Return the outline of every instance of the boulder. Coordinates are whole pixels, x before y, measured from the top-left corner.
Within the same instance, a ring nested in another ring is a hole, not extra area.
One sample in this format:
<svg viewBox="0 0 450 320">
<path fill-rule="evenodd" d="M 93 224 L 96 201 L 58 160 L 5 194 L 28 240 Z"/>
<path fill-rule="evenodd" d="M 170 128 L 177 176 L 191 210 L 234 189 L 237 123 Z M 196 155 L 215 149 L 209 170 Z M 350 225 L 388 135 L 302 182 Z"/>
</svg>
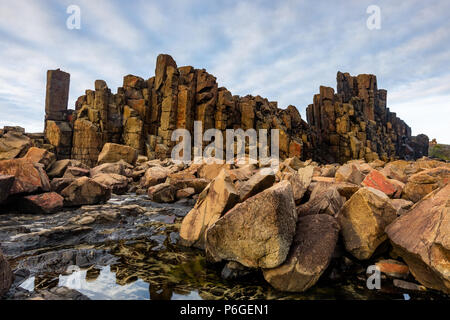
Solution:
<svg viewBox="0 0 450 320">
<path fill-rule="evenodd" d="M 5 201 L 8 197 L 11 189 L 13 185 L 15 178 L 14 176 L 10 175 L 0 175 L 0 204 Z"/>
<path fill-rule="evenodd" d="M 296 171 L 303 167 L 304 165 L 302 161 L 296 156 L 293 157 L 285 160 L 284 160 L 280 167 L 282 169 L 286 167 L 289 167 Z"/>
<path fill-rule="evenodd" d="M 322 215 L 318 215 L 301 217 L 298 220 L 296 234 L 293 240 L 289 254 L 285 262 L 276 268 L 263 270 L 263 274 L 266 281 L 276 289 L 281 291 L 294 292 L 304 292 L 316 283 L 327 268 L 334 253 L 339 234 L 339 226 L 335 218 L 328 215 Z"/>
<path fill-rule="evenodd" d="M 76 179 L 82 177 L 88 177 L 90 174 L 90 170 L 88 169 L 83 169 L 83 168 L 68 166 L 63 176 L 63 178 L 70 179 Z"/>
<path fill-rule="evenodd" d="M 194 188 L 186 188 L 178 190 L 177 190 L 176 194 L 176 198 L 178 199 L 182 199 L 191 197 L 192 196 L 196 193 Z"/>
<path fill-rule="evenodd" d="M 417 170 L 418 169 L 414 168 L 414 165 L 404 160 L 399 160 L 391 162 L 390 162 L 386 164 L 384 168 L 380 170 L 381 173 L 387 177 L 393 179 L 406 183 L 408 179 L 408 175 L 409 176 L 417 172 Z"/>
<path fill-rule="evenodd" d="M 128 189 L 128 178 L 124 176 L 112 173 L 100 173 L 93 177 L 92 178 L 93 180 L 110 188 L 114 194 L 122 195 L 123 194 L 127 193 Z"/>
<path fill-rule="evenodd" d="M 114 163 L 105 163 L 90 169 L 90 176 L 93 177 L 100 173 L 105 174 L 115 174 L 124 176 L 129 177 L 133 174 L 132 173 L 133 166 L 122 160 L 119 161 Z"/>
<path fill-rule="evenodd" d="M 208 180 L 204 179 L 197 178 L 193 178 L 191 179 L 187 179 L 172 181 L 172 179 L 169 179 L 171 180 L 166 182 L 169 183 L 174 186 L 177 190 L 189 188 L 193 188 L 194 189 L 196 194 L 203 192 L 210 182 Z"/>
<path fill-rule="evenodd" d="M 14 278 L 11 268 L 8 261 L 5 258 L 0 249 L 0 298 L 7 293 L 13 282 Z"/>
<path fill-rule="evenodd" d="M 76 180 L 75 178 L 54 178 L 51 182 L 51 191 L 60 194 L 62 191 L 63 190 Z"/>
<path fill-rule="evenodd" d="M 284 262 L 288 254 L 295 232 L 297 217 L 291 184 L 287 181 L 283 181 L 264 191 L 236 206 L 228 212 L 207 230 L 206 237 L 206 246 L 207 256 L 213 261 L 218 262 L 224 260 L 236 261 L 247 267 L 259 268 L 275 268 Z"/>
<path fill-rule="evenodd" d="M 342 182 L 338 182 L 333 178 L 317 177 L 313 177 L 311 185 L 312 186 L 314 187 L 311 191 L 315 190 L 315 186 L 320 185 L 323 187 L 316 189 L 316 193 L 317 192 L 323 188 L 330 187 L 335 187 L 341 195 L 347 199 L 347 200 L 351 198 L 352 195 L 358 191 L 361 187 L 357 185 L 352 183 Z M 311 197 L 313 196 L 312 194 Z"/>
<path fill-rule="evenodd" d="M 203 248 L 205 243 L 206 230 L 211 226 L 224 214 L 239 202 L 239 197 L 235 187 L 227 171 L 223 169 L 219 174 L 207 187 L 200 195 L 194 207 L 183 220 L 180 231 L 180 235 L 183 245 L 188 246 L 195 246 Z"/>
<path fill-rule="evenodd" d="M 31 146 L 32 148 L 32 140 L 21 132 L 10 131 L 0 137 L 0 160 L 8 160 L 23 157 L 26 153 Z"/>
<path fill-rule="evenodd" d="M 172 203 L 176 201 L 176 192 L 177 190 L 171 185 L 167 183 L 163 183 L 155 186 L 153 186 L 149 188 L 147 193 L 150 199 L 151 200 L 158 203 Z"/>
<path fill-rule="evenodd" d="M 411 210 L 401 216 L 386 228 L 386 232 L 393 246 L 395 251 L 406 263 L 415 279 L 425 286 L 434 289 L 450 294 L 450 188 L 450 184 L 431 193 L 414 206 Z"/>
<path fill-rule="evenodd" d="M 23 197 L 19 205 L 22 211 L 26 213 L 41 214 L 51 214 L 55 213 L 59 211 L 63 208 L 64 202 L 64 198 L 55 192 L 48 192 L 50 193 L 45 193 L 37 195 L 34 195 Z"/>
<path fill-rule="evenodd" d="M 253 164 L 249 164 L 242 167 L 230 170 L 229 169 L 230 178 L 231 178 L 233 182 L 238 181 L 246 181 L 252 177 L 255 172 L 257 166 Z"/>
<path fill-rule="evenodd" d="M 133 165 L 136 163 L 138 155 L 138 151 L 135 149 L 129 146 L 112 143 L 106 143 L 98 157 L 98 164 L 109 163 L 114 163 L 120 160 L 123 160 L 128 163 Z"/>
<path fill-rule="evenodd" d="M 391 205 L 390 200 L 383 192 L 375 189 L 366 187 L 359 190 L 346 202 L 338 214 L 338 218 L 346 250 L 358 259 L 361 260 L 369 259 L 380 244 L 387 240 L 387 236 L 384 231 L 387 225 L 394 221 L 397 216 L 395 208 Z"/>
<path fill-rule="evenodd" d="M 47 173 L 50 178 L 61 178 L 64 174 L 68 167 L 75 167 L 84 169 L 88 169 L 90 168 L 77 160 L 67 159 L 63 160 L 60 160 L 55 162 L 50 168 Z"/>
<path fill-rule="evenodd" d="M 47 150 L 34 147 L 31 147 L 28 151 L 24 157 L 24 158 L 28 159 L 33 162 L 43 164 L 45 169 L 47 170 L 55 163 L 56 159 L 56 157 L 54 153 L 50 152 Z"/>
<path fill-rule="evenodd" d="M 412 201 L 410 201 L 403 199 L 392 199 L 391 202 L 392 206 L 396 209 L 398 217 L 399 216 L 403 214 L 408 211 L 409 211 L 414 204 Z"/>
<path fill-rule="evenodd" d="M 292 186 L 293 190 L 294 198 L 296 204 L 299 204 L 303 198 L 311 183 L 314 170 L 314 167 L 308 166 L 298 170 L 297 172 L 290 173 L 286 173 L 282 174 L 282 180 L 286 180 L 290 182 Z"/>
<path fill-rule="evenodd" d="M 449 183 L 450 179 L 450 168 L 444 167 L 436 167 L 438 168 L 424 170 L 409 177 L 407 182 L 403 191 L 403 198 L 415 202 L 417 202 L 428 194 L 432 192 L 432 191 Z"/>
<path fill-rule="evenodd" d="M 335 176 L 336 182 L 347 182 L 352 183 L 358 185 L 360 185 L 364 179 L 364 175 L 363 174 L 360 170 L 358 165 L 354 163 L 349 163 L 351 164 L 346 164 L 341 166 L 337 171 Z"/>
<path fill-rule="evenodd" d="M 275 175 L 268 175 L 263 173 L 262 169 L 255 173 L 251 178 L 239 185 L 238 191 L 241 201 L 244 201 L 253 196 L 261 192 L 270 187 L 274 184 L 275 180 Z"/>
<path fill-rule="evenodd" d="M 388 178 L 378 171 L 374 169 L 372 169 L 365 178 L 362 183 L 362 185 L 366 187 L 370 187 L 381 191 L 385 193 L 387 196 L 392 197 L 398 191 L 396 186 L 390 182 Z"/>
<path fill-rule="evenodd" d="M 407 265 L 396 260 L 389 259 L 387 260 L 382 260 L 378 261 L 375 265 L 381 270 L 379 271 L 390 277 L 395 278 L 407 278 L 409 274 L 409 269 Z"/>
<path fill-rule="evenodd" d="M 197 172 L 199 178 L 203 178 L 211 181 L 212 180 L 216 178 L 221 171 L 222 169 L 231 170 L 231 165 L 229 164 L 204 164 L 199 168 Z"/>
<path fill-rule="evenodd" d="M 90 205 L 108 202 L 111 196 L 111 189 L 104 185 L 97 182 L 90 178 L 86 177 L 81 177 L 76 180 L 63 190 L 61 194 L 64 198 L 64 204 L 71 207 L 75 206 Z"/>
<path fill-rule="evenodd" d="M 48 192 L 50 189 L 50 183 L 42 165 L 30 161 L 27 159 L 22 158 L 18 159 L 13 159 L 0 161 L 0 175 L 10 175 L 16 177 L 10 191 L 10 195 L 43 192 Z"/>
<path fill-rule="evenodd" d="M 332 216 L 336 216 L 344 204 L 346 200 L 338 191 L 336 187 L 322 184 L 317 184 L 313 190 L 313 191 L 308 202 L 302 205 L 297 208 L 297 212 L 299 217 L 309 215 L 327 214 Z"/>
<path fill-rule="evenodd" d="M 151 187 L 165 182 L 170 172 L 167 168 L 160 166 L 156 166 L 150 168 L 146 171 L 144 176 L 141 181 L 141 185 L 144 187 Z"/>
</svg>

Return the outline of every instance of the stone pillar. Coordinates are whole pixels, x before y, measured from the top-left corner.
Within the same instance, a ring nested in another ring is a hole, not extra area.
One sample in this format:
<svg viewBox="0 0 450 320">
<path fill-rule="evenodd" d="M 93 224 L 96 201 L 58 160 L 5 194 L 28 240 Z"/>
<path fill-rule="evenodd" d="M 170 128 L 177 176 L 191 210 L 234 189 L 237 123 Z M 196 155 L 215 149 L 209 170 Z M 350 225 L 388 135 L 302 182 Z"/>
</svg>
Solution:
<svg viewBox="0 0 450 320">
<path fill-rule="evenodd" d="M 48 70 L 47 73 L 46 100 L 45 108 L 46 114 L 46 120 L 64 121 L 66 120 L 68 104 L 69 93 L 70 79 L 70 74 L 57 69 L 58 70 Z"/>
</svg>

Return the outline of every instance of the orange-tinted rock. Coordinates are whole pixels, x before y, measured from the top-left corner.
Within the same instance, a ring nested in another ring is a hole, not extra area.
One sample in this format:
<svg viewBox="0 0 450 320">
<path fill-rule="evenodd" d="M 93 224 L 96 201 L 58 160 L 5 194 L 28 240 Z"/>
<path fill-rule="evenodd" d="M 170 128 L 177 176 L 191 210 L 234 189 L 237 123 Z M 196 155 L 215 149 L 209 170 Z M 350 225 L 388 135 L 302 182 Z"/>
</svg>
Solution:
<svg viewBox="0 0 450 320">
<path fill-rule="evenodd" d="M 36 192 L 42 191 L 46 192 L 50 190 L 50 183 L 46 174 L 41 165 L 32 162 L 26 159 L 21 158 L 21 159 L 4 160 L 0 162 L 0 175 L 11 175 L 15 177 L 14 182 L 10 190 L 10 195 L 17 194 L 35 193 Z"/>
<path fill-rule="evenodd" d="M 383 273 L 391 277 L 398 278 L 406 278 L 409 274 L 409 270 L 408 266 L 398 261 L 389 259 L 390 260 L 381 260 L 376 263 L 376 265 L 380 270 Z"/>
<path fill-rule="evenodd" d="M 444 167 L 437 167 L 439 168 L 430 169 L 422 171 L 409 177 L 408 182 L 407 182 L 403 191 L 403 198 L 410 200 L 414 202 L 417 202 L 428 194 L 437 189 L 449 183 L 450 179 L 450 168 Z"/>
<path fill-rule="evenodd" d="M 54 163 L 56 160 L 56 155 L 44 149 L 36 148 L 37 147 L 33 147 L 28 150 L 28 151 L 24 158 L 28 159 L 33 162 L 43 164 L 45 168 L 45 169 L 49 169 Z"/>
<path fill-rule="evenodd" d="M 48 192 L 50 193 L 45 193 L 37 195 L 27 196 L 22 199 L 20 205 L 21 209 L 26 213 L 43 214 L 50 214 L 55 213 L 62 209 L 64 204 L 64 198 L 55 192 Z"/>
<path fill-rule="evenodd" d="M 390 197 L 392 197 L 397 191 L 397 189 L 383 174 L 376 170 L 372 170 L 365 178 L 362 183 L 364 186 L 373 188 L 379 190 L 383 192 Z"/>
</svg>

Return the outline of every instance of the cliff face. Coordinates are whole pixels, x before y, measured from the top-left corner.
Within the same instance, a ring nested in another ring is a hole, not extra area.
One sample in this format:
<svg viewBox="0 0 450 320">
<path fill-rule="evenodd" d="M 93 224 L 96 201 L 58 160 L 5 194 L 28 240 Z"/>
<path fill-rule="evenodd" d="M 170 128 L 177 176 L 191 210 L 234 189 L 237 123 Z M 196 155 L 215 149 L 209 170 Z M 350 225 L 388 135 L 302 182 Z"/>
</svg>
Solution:
<svg viewBox="0 0 450 320">
<path fill-rule="evenodd" d="M 321 87 L 320 94 L 314 97 L 314 104 L 307 107 L 308 124 L 301 117 L 294 105 L 280 110 L 277 104 L 259 96 L 234 96 L 225 88 L 218 86 L 216 78 L 202 69 L 195 69 L 189 66 L 181 67 L 168 55 L 159 55 L 156 65 L 155 76 L 147 80 L 132 75 L 124 76 L 123 86 L 114 95 L 103 80 L 95 81 L 95 90 L 87 90 L 85 95 L 78 98 L 74 111 L 68 110 L 62 101 L 66 99 L 69 88 L 69 75 L 58 70 L 49 71 L 48 76 L 46 107 L 46 141 L 54 146 L 58 157 L 77 159 L 88 165 L 94 165 L 103 146 L 107 141 L 131 146 L 150 159 L 168 157 L 174 144 L 171 140 L 172 131 L 182 128 L 193 132 L 194 121 L 202 121 L 204 130 L 214 128 L 224 131 L 228 129 L 269 129 L 280 129 L 280 156 L 284 158 L 297 156 L 303 159 L 312 158 L 324 162 L 344 162 L 351 159 L 366 158 L 366 159 L 404 157 L 405 151 L 416 157 L 413 149 L 406 144 L 411 140 L 411 129 L 386 108 L 386 90 L 377 90 L 376 77 L 372 75 L 351 76 L 347 74 L 338 73 L 338 91 L 336 95 L 332 88 Z"/>
</svg>

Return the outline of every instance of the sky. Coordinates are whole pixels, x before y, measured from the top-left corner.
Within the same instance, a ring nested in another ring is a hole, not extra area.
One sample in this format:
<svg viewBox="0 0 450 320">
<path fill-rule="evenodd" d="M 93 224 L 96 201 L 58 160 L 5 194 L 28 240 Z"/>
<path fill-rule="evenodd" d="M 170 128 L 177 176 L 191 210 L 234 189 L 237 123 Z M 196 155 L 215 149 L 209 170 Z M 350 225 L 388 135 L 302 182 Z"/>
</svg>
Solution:
<svg viewBox="0 0 450 320">
<path fill-rule="evenodd" d="M 123 75 L 132 74 L 148 79 L 154 75 L 156 57 L 161 53 L 171 54 L 179 66 L 189 65 L 205 69 L 217 78 L 218 83 L 238 95 L 259 95 L 278 102 L 280 109 L 294 104 L 306 120 L 305 111 L 322 84 L 336 88 L 336 74 L 339 70 L 354 75 L 365 73 L 377 75 L 378 87 L 388 90 L 388 107 L 412 127 L 413 135 L 424 133 L 442 143 L 450 144 L 450 0 L 377 1 L 373 0 L 258 1 L 234 0 L 223 1 L 199 0 L 78 0 L 0 0 L 0 125 L 19 125 L 26 128 L 28 132 L 42 132 L 44 123 L 46 70 L 59 68 L 71 74 L 69 109 L 74 107 L 75 100 L 87 89 L 92 89 L 96 79 L 104 79 L 113 92 L 123 83 Z M 66 22 L 70 15 L 66 10 L 71 4 L 80 7 L 80 29 L 67 29 Z M 380 29 L 368 28 L 367 21 L 373 14 L 366 9 L 375 4 L 380 10 Z"/>
</svg>

